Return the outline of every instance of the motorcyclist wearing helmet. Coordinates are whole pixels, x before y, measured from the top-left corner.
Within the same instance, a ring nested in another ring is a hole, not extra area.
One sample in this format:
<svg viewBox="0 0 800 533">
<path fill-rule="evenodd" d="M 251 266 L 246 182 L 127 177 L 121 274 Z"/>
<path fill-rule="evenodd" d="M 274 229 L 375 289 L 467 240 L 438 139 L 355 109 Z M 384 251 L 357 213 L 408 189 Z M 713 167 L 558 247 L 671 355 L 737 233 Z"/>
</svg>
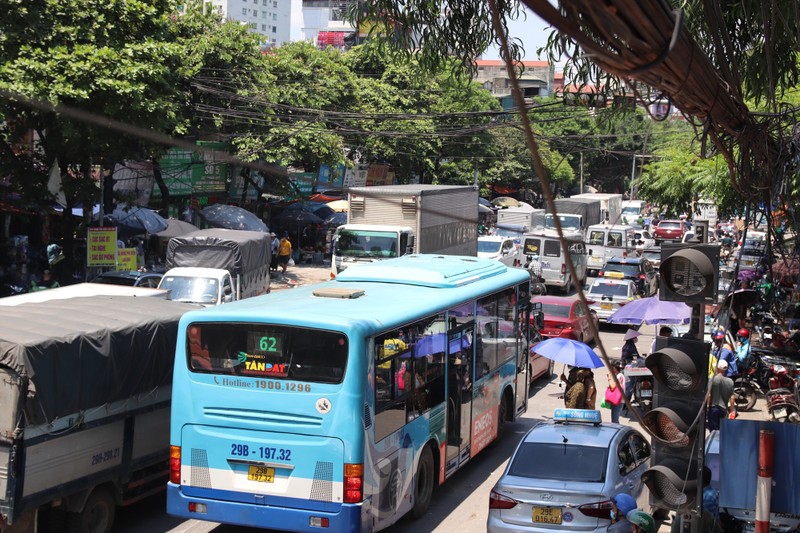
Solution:
<svg viewBox="0 0 800 533">
<path fill-rule="evenodd" d="M 750 334 L 749 330 L 745 328 L 740 328 L 737 333 L 736 352 L 737 366 L 742 369 L 749 368 L 751 351 L 750 342 Z"/>
<path fill-rule="evenodd" d="M 629 511 L 626 517 L 631 524 L 633 533 L 655 533 L 656 529 L 655 526 L 655 522 L 652 516 L 645 512 L 637 509 Z"/>
<path fill-rule="evenodd" d="M 724 331 L 717 331 L 713 336 L 714 345 L 711 350 L 711 356 L 710 361 L 713 372 L 710 377 L 716 374 L 716 368 L 718 360 L 724 360 L 729 364 L 725 375 L 729 378 L 738 374 L 737 358 L 733 351 L 731 345 L 725 342 L 725 335 Z"/>
</svg>

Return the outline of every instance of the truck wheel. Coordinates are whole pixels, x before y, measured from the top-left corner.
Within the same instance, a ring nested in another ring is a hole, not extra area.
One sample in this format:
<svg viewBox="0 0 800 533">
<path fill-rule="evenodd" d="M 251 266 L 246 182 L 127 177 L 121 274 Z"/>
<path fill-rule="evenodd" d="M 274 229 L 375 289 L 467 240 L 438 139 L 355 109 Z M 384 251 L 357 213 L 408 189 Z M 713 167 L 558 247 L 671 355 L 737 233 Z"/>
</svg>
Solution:
<svg viewBox="0 0 800 533">
<path fill-rule="evenodd" d="M 69 533 L 110 533 L 114 522 L 116 506 L 113 496 L 108 489 L 100 487 L 95 489 L 88 498 L 82 512 L 74 513 L 68 513 L 68 529 Z"/>
<path fill-rule="evenodd" d="M 434 476 L 435 476 L 433 456 L 430 447 L 426 445 L 422 449 L 415 478 L 414 503 L 412 510 L 412 517 L 418 518 L 422 517 L 427 511 L 431 501 L 434 485 Z"/>
</svg>

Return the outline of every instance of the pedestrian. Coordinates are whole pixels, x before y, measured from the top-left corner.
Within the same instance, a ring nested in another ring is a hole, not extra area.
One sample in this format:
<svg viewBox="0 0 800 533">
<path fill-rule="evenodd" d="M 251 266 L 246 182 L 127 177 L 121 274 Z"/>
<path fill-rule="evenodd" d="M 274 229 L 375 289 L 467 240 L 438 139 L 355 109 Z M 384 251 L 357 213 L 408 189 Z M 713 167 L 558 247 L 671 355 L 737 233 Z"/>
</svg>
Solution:
<svg viewBox="0 0 800 533">
<path fill-rule="evenodd" d="M 41 290 L 59 287 L 59 283 L 53 278 L 50 270 L 46 269 L 42 273 L 42 278 L 38 283 L 35 279 L 31 281 L 31 291 L 33 292 Z"/>
<path fill-rule="evenodd" d="M 650 347 L 650 353 L 654 353 L 656 351 L 656 347 L 657 339 L 660 337 L 664 338 L 665 337 L 672 337 L 674 332 L 669 326 L 661 326 L 659 330 L 658 335 L 654 337 Z"/>
<path fill-rule="evenodd" d="M 628 329 L 623 337 L 624 343 L 621 350 L 621 360 L 623 367 L 632 363 L 634 359 L 638 359 L 640 356 L 636 344 L 638 342 L 638 338 L 641 334 L 637 331 L 632 329 Z"/>
<path fill-rule="evenodd" d="M 582 381 L 584 386 L 585 394 L 585 399 L 583 408 L 593 410 L 596 408 L 596 400 L 597 392 L 593 372 L 589 369 L 583 369 L 583 377 Z"/>
<path fill-rule="evenodd" d="M 632 525 L 627 519 L 627 514 L 637 508 L 635 499 L 630 495 L 626 493 L 620 493 L 611 498 L 612 507 L 610 512 L 610 516 L 612 524 L 606 529 L 610 533 L 630 533 Z"/>
<path fill-rule="evenodd" d="M 611 419 L 612 423 L 619 423 L 620 418 L 620 414 L 624 405 L 623 397 L 625 394 L 626 379 L 622 372 L 623 366 L 621 360 L 615 362 L 612 366 L 612 372 L 608 374 L 608 390 L 606 393 L 606 399 L 611 405 Z M 614 379 L 615 376 L 619 384 L 619 391 L 617 384 Z M 616 404 L 611 400 L 616 398 Z"/>
<path fill-rule="evenodd" d="M 277 272 L 278 268 L 278 258 L 279 244 L 279 240 L 275 233 L 270 233 L 271 241 L 271 250 L 270 271 Z"/>
<path fill-rule="evenodd" d="M 633 509 L 627 513 L 626 517 L 631 526 L 631 533 L 653 533 L 656 531 L 655 526 L 655 521 L 651 515 L 638 509 Z"/>
<path fill-rule="evenodd" d="M 733 380 L 725 375 L 728 368 L 728 362 L 723 359 L 718 361 L 716 369 L 717 373 L 711 380 L 707 397 L 707 429 L 711 431 L 720 429 L 720 423 L 721 419 L 731 414 L 736 417 L 734 390 L 734 384 Z"/>
<path fill-rule="evenodd" d="M 578 367 L 573 367 L 569 372 L 568 376 L 561 374 L 561 380 L 566 383 L 564 398 L 565 402 L 565 407 L 574 409 L 581 408 L 585 405 L 586 393 L 584 384 L 582 378 L 582 368 Z"/>
<path fill-rule="evenodd" d="M 289 239 L 288 232 L 284 232 L 283 237 L 280 239 L 278 247 L 278 263 L 282 269 L 282 273 L 285 273 L 292 253 L 292 245 Z"/>
</svg>

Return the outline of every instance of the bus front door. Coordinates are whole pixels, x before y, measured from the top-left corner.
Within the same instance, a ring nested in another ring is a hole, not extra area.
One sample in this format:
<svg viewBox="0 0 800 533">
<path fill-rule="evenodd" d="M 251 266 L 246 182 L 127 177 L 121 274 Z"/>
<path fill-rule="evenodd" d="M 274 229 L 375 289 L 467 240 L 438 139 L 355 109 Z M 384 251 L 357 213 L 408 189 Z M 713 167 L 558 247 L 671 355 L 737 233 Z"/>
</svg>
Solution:
<svg viewBox="0 0 800 533">
<path fill-rule="evenodd" d="M 469 459 L 472 409 L 472 381 L 474 361 L 471 349 L 471 343 L 465 340 L 462 345 L 469 348 L 449 355 L 447 418 L 448 422 L 447 428 L 446 476 L 452 474 L 464 462 Z M 461 336 L 472 339 L 472 331 L 464 331 L 450 335 L 451 340 Z"/>
</svg>

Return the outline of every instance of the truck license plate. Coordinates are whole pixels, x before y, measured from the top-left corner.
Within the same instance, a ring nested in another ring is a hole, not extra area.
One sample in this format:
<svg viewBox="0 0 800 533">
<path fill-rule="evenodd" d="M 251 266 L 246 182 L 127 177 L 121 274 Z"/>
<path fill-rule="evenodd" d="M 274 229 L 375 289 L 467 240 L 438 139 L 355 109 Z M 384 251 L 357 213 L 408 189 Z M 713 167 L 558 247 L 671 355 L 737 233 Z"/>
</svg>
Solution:
<svg viewBox="0 0 800 533">
<path fill-rule="evenodd" d="M 253 481 L 270 483 L 274 483 L 274 468 L 269 467 L 257 466 L 249 466 L 247 479 Z"/>
<path fill-rule="evenodd" d="M 534 523 L 557 524 L 562 524 L 562 514 L 560 508 L 533 507 L 532 516 L 532 520 Z"/>
</svg>

